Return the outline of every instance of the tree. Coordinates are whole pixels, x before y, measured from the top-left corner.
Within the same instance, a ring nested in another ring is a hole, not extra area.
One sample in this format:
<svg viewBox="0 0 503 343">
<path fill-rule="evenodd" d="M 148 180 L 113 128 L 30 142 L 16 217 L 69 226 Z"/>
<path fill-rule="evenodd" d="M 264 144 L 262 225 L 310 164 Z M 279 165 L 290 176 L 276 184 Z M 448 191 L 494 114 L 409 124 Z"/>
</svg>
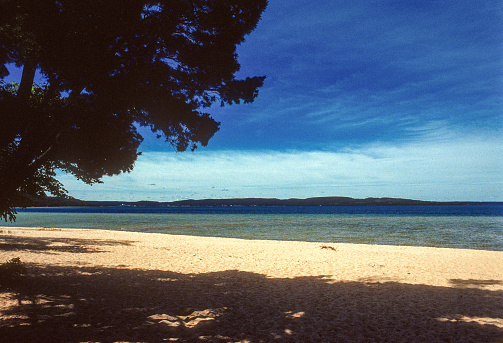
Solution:
<svg viewBox="0 0 503 343">
<path fill-rule="evenodd" d="M 139 153 L 138 148 L 142 138 L 136 128 L 145 125 L 180 151 L 207 145 L 209 140 L 219 128 L 219 124 L 204 110 L 214 103 L 229 104 L 253 102 L 266 77 L 252 77 L 240 81 L 234 76 L 240 67 L 235 49 L 256 26 L 268 0 L 85 0 L 0 0 L 0 78 L 9 74 L 6 65 L 12 63 L 23 69 L 20 85 L 0 84 L 0 215 L 6 220 L 15 220 L 14 206 L 25 197 L 48 193 L 64 197 L 67 192 L 55 177 L 55 170 L 62 170 L 89 184 L 100 182 L 102 177 L 131 171 Z M 42 85 L 34 85 L 34 76 L 38 70 L 46 80 Z"/>
</svg>

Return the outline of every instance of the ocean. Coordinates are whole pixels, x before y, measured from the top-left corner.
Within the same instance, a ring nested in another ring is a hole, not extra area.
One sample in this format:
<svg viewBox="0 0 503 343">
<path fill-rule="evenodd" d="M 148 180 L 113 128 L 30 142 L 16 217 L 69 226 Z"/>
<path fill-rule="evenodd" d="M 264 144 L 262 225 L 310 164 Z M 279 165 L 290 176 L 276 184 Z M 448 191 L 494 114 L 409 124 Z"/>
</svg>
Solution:
<svg viewBox="0 0 503 343">
<path fill-rule="evenodd" d="M 316 242 L 334 242 L 393 245 L 458 248 L 503 251 L 503 203 L 477 203 L 470 205 L 427 205 L 391 206 L 297 206 L 280 207 L 242 206 L 212 207 L 138 207 L 128 206 L 106 207 L 56 207 L 19 209 L 16 223 L 1 223 L 0 226 L 7 226 L 102 229 L 200 236 L 269 240 L 286 240 Z"/>
</svg>

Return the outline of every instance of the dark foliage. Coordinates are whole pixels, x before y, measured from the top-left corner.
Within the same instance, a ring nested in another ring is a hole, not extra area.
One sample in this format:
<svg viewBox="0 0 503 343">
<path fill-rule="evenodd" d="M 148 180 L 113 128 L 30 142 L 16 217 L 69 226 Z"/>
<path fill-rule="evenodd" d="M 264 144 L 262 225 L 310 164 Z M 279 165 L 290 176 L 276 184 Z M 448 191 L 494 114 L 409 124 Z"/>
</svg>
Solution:
<svg viewBox="0 0 503 343">
<path fill-rule="evenodd" d="M 108 1 L 52 0 L 35 1 L 21 0 L 0 0 L 0 78 L 8 74 L 6 65 L 11 62 L 24 69 L 20 85 L 0 84 L 0 214 L 6 221 L 15 219 L 14 204 L 27 195 L 36 196 L 48 192 L 57 196 L 66 196 L 66 191 L 55 178 L 55 170 L 62 170 L 89 184 L 100 182 L 101 177 L 132 171 L 142 138 L 137 131 L 138 126 L 149 127 L 180 151 L 207 145 L 209 140 L 219 128 L 219 124 L 204 110 L 214 103 L 225 104 L 249 103 L 254 100 L 265 77 L 253 77 L 238 81 L 234 75 L 240 69 L 235 48 L 256 26 L 268 0 L 206 0 L 178 1 L 112 0 Z M 39 71 L 47 80 L 43 85 L 33 86 L 35 71 Z"/>
<path fill-rule="evenodd" d="M 14 258 L 0 265 L 0 289 L 14 289 L 20 282 L 22 277 L 26 272 L 26 268 L 19 258 Z"/>
</svg>

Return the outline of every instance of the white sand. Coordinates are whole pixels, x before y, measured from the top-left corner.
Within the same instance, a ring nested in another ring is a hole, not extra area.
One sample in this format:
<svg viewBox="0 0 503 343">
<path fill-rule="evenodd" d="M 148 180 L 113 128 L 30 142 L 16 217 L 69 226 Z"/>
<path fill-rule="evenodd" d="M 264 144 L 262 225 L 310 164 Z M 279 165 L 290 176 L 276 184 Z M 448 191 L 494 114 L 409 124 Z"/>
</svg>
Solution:
<svg viewBox="0 0 503 343">
<path fill-rule="evenodd" d="M 280 341 L 351 342 L 496 342 L 503 339 L 503 252 L 461 249 L 247 240 L 94 230 L 0 228 L 0 263 L 17 256 L 29 266 L 29 277 L 23 289 L 25 299 L 19 307 L 12 293 L 3 293 L 4 306 L 0 306 L 0 342 L 3 333 L 13 339 L 41 338 L 36 332 L 47 332 L 46 341 L 123 341 L 154 342 L 166 340 L 188 342 Z"/>
</svg>

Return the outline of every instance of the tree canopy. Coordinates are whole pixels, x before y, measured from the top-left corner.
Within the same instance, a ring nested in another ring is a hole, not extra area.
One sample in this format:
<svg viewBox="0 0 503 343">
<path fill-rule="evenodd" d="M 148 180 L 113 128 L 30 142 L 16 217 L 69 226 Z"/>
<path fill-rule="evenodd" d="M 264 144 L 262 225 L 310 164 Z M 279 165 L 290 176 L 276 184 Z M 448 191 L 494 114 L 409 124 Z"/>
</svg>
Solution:
<svg viewBox="0 0 503 343">
<path fill-rule="evenodd" d="M 256 76 L 240 80 L 234 76 L 240 67 L 235 49 L 256 26 L 268 0 L 85 0 L 0 0 L 0 78 L 7 76 L 9 63 L 23 68 L 20 84 L 0 84 L 0 216 L 7 220 L 15 219 L 14 207 L 25 197 L 48 193 L 64 197 L 67 191 L 55 177 L 55 170 L 67 172 L 89 184 L 99 182 L 104 175 L 114 175 L 133 170 L 142 138 L 137 130 L 139 126 L 146 126 L 170 143 L 179 151 L 204 146 L 219 128 L 219 124 L 206 111 L 214 102 L 221 105 L 253 102 L 265 78 Z M 33 83 L 37 70 L 46 80 L 38 86 Z"/>
</svg>

